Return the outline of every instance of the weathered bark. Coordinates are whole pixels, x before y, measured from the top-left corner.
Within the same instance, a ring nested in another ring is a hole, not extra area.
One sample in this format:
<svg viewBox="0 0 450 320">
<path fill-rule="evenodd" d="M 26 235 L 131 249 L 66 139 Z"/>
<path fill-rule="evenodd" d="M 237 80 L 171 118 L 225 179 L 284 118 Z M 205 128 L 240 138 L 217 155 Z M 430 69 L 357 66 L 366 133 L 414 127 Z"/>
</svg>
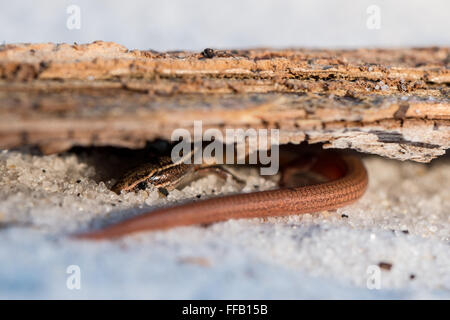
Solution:
<svg viewBox="0 0 450 320">
<path fill-rule="evenodd" d="M 107 145 L 137 148 L 156 138 L 170 139 L 172 131 L 177 128 L 192 129 L 194 120 L 203 120 L 203 128 L 280 128 L 281 143 L 322 142 L 326 147 L 349 148 L 397 159 L 427 162 L 444 153 L 450 144 L 450 74 L 449 70 L 450 48 L 437 48 L 390 50 L 254 50 L 156 53 L 152 51 L 130 51 L 115 43 L 96 42 L 88 45 L 21 44 L 0 46 L 0 148 L 11 148 L 26 145 L 39 145 L 45 153 L 63 151 L 75 145 Z"/>
</svg>

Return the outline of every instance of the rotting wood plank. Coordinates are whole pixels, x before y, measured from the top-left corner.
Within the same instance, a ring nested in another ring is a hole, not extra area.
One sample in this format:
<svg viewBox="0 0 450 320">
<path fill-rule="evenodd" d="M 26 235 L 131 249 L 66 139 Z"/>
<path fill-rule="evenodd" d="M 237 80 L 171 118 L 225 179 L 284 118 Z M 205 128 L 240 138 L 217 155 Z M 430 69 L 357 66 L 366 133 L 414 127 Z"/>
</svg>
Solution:
<svg viewBox="0 0 450 320">
<path fill-rule="evenodd" d="M 169 139 L 173 130 L 181 127 L 193 130 L 193 120 L 202 120 L 204 128 L 280 128 L 281 143 L 324 143 L 325 147 L 348 148 L 402 160 L 425 162 L 445 153 L 450 144 L 450 77 L 449 66 L 450 48 L 329 50 L 274 50 L 266 49 L 160 53 L 152 51 L 129 50 L 119 44 L 98 41 L 87 45 L 51 44 L 21 44 L 0 46 L 0 148 L 12 148 L 28 145 L 37 145 L 46 153 L 61 152 L 75 145 L 120 146 L 140 148 L 148 141 L 158 138 Z"/>
</svg>

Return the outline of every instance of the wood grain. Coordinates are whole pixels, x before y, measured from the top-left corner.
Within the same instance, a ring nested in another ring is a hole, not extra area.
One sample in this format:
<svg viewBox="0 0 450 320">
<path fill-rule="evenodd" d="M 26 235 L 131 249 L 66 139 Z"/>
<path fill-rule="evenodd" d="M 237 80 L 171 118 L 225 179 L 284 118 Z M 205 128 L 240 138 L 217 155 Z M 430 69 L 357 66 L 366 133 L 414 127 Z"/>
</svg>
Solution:
<svg viewBox="0 0 450 320">
<path fill-rule="evenodd" d="M 325 147 L 348 148 L 401 160 L 425 162 L 445 153 L 450 144 L 449 56 L 450 48 L 327 50 L 273 50 L 267 49 L 210 51 L 206 54 L 201 52 L 163 52 L 131 50 L 117 44 L 99 41 L 89 44 L 21 44 L 0 46 L 0 148 L 14 148 L 27 145 L 39 146 L 44 153 L 61 152 L 73 146 L 116 146 L 140 148 L 148 141 L 158 138 L 169 139 L 174 128 L 184 128 L 193 131 L 193 120 L 202 120 L 205 128 L 279 128 L 281 143 L 323 143 Z"/>
</svg>

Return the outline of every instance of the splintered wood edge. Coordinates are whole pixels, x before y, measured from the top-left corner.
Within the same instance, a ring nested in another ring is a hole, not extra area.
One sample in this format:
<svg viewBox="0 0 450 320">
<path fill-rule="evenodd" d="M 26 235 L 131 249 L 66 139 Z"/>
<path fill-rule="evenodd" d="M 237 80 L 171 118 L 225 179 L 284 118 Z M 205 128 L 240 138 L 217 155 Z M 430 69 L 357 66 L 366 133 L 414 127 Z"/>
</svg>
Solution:
<svg viewBox="0 0 450 320">
<path fill-rule="evenodd" d="M 26 145 L 38 145 L 44 153 L 62 152 L 73 146 L 115 146 L 138 148 L 145 146 L 145 142 L 160 138 L 169 140 L 174 129 L 185 128 L 193 132 L 193 120 L 202 120 L 204 128 L 218 128 L 223 134 L 226 128 L 280 129 L 280 143 L 323 143 L 326 148 L 348 148 L 396 159 L 427 162 L 445 153 L 450 143 L 449 60 L 450 48 L 437 48 L 381 50 L 226 50 L 207 52 L 180 52 L 160 53 L 152 51 L 131 51 L 120 45 L 100 41 L 85 45 L 25 44 L 0 46 L 0 148 L 14 148 Z"/>
</svg>

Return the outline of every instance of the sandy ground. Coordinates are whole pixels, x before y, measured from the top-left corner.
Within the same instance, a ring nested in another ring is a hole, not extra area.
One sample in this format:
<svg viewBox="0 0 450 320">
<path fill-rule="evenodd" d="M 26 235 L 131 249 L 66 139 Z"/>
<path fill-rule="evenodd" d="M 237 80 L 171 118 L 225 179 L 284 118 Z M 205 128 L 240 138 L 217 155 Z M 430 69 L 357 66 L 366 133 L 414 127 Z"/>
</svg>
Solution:
<svg viewBox="0 0 450 320">
<path fill-rule="evenodd" d="M 234 192 L 239 188 L 232 180 L 224 182 L 214 176 L 205 177 L 180 190 L 173 190 L 167 199 L 161 199 L 153 189 L 118 196 L 107 188 L 114 184 L 114 179 L 105 179 L 100 167 L 89 154 L 73 154 L 42 156 L 29 151 L 2 151 L 0 157 L 0 298 L 193 298 L 295 298 L 361 298 L 450 298 L 450 160 L 448 156 L 434 161 L 429 165 L 388 160 L 370 156 L 363 158 L 369 172 L 369 189 L 363 198 L 355 204 L 335 211 L 282 218 L 234 220 L 203 227 L 184 227 L 162 232 L 142 233 L 114 241 L 98 242 L 74 241 L 67 236 L 73 233 L 94 228 L 143 212 L 149 208 L 186 198 L 203 198 L 216 194 Z M 244 191 L 273 188 L 276 182 L 259 177 L 254 169 L 238 169 L 235 174 L 248 177 Z M 79 267 L 81 289 L 68 289 L 67 281 L 72 275 L 66 271 L 72 264 Z M 371 289 L 374 282 L 379 280 L 380 289 Z"/>
</svg>

